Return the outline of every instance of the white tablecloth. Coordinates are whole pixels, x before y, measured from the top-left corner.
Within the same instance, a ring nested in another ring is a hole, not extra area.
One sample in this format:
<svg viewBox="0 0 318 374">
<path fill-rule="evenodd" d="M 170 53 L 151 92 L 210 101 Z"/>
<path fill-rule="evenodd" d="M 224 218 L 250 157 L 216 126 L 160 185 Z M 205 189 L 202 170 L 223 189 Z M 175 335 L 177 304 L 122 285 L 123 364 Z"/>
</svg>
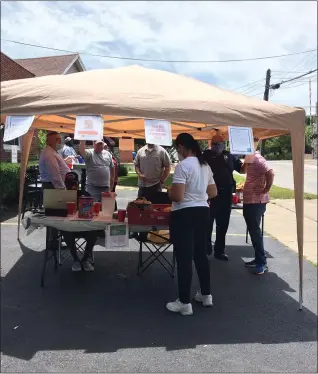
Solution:
<svg viewBox="0 0 318 374">
<path fill-rule="evenodd" d="M 34 214 L 28 217 L 24 218 L 23 222 L 23 226 L 31 232 L 35 229 L 41 227 L 50 227 L 54 228 L 58 230 L 71 232 L 92 231 L 105 230 L 108 224 L 123 224 L 115 220 L 109 221 L 105 221 L 102 217 L 91 220 L 77 220 L 71 217 L 54 217 Z M 128 229 L 132 232 L 147 232 L 163 230 L 167 230 L 170 228 L 167 226 L 146 226 L 130 225 Z"/>
</svg>

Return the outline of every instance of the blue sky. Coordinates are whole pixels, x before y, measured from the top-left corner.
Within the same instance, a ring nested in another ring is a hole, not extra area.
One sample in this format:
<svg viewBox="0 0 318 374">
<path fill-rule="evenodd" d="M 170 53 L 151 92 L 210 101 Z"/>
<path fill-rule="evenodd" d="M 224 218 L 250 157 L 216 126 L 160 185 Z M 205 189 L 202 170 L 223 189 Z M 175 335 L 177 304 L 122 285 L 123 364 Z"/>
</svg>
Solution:
<svg viewBox="0 0 318 374">
<path fill-rule="evenodd" d="M 255 57 L 297 52 L 317 47 L 317 5 L 316 1 L 236 2 L 198 2 L 140 2 L 50 1 L 1 1 L 1 38 L 75 51 L 84 51 L 90 53 L 171 60 L 211 60 Z M 196 78 L 230 90 L 258 80 L 262 81 L 237 91 L 261 98 L 264 87 L 265 72 L 270 67 L 273 71 L 272 83 L 276 83 L 285 78 L 291 78 L 301 72 L 317 67 L 317 52 L 308 54 L 268 60 L 234 63 L 138 63 L 143 66 L 166 70 Z M 309 101 L 308 77 L 299 82 L 271 93 L 270 101 L 277 103 L 305 107 L 308 111 Z M 12 58 L 37 57 L 58 54 L 58 52 L 1 42 L 1 50 Z M 136 63 L 132 62 L 80 55 L 87 69 L 112 68 Z M 317 79 L 315 75 L 312 85 L 312 103 L 317 101 Z"/>
</svg>

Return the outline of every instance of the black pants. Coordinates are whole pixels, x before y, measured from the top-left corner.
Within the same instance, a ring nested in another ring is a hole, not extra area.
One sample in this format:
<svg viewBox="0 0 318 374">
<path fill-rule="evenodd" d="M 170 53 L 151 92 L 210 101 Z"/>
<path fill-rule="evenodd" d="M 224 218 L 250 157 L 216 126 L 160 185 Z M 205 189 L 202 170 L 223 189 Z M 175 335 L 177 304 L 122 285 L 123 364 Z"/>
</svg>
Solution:
<svg viewBox="0 0 318 374">
<path fill-rule="evenodd" d="M 76 247 L 75 242 L 77 238 L 84 238 L 86 241 L 86 245 L 82 261 L 86 261 L 88 258 L 92 256 L 93 249 L 95 245 L 97 237 L 96 232 L 92 231 L 84 232 L 69 232 L 61 231 L 61 233 L 67 246 L 70 251 L 74 261 L 78 261 L 77 251 Z"/>
<path fill-rule="evenodd" d="M 190 303 L 190 296 L 192 277 L 192 261 L 194 261 L 200 284 L 202 295 L 210 295 L 210 272 L 207 254 L 207 243 L 206 239 L 207 235 L 209 219 L 209 209 L 206 207 L 194 207 L 171 212 L 170 234 L 171 240 L 173 245 L 177 263 L 178 283 L 178 288 L 179 298 L 182 303 Z"/>
<path fill-rule="evenodd" d="M 248 232 L 249 232 L 254 249 L 255 253 L 255 260 L 257 265 L 266 265 L 266 259 L 262 234 L 260 226 L 262 217 L 265 213 L 266 209 L 266 204 L 258 203 L 260 204 L 243 204 L 243 215 L 246 222 Z"/>
<path fill-rule="evenodd" d="M 117 182 L 114 182 L 113 188 L 111 192 L 115 192 L 116 190 Z M 115 199 L 115 211 L 119 210 L 118 209 L 117 202 Z"/>
<path fill-rule="evenodd" d="M 159 183 L 155 185 L 150 187 L 139 187 L 138 193 L 138 197 L 145 197 L 148 201 L 152 201 L 152 197 L 158 192 L 162 192 L 162 187 L 161 183 Z"/>
<path fill-rule="evenodd" d="M 218 189 L 218 194 L 215 198 L 211 200 L 210 207 L 210 224 L 208 232 L 208 255 L 212 254 L 212 246 L 211 239 L 213 230 L 214 220 L 216 223 L 216 238 L 214 246 L 214 250 L 215 254 L 225 254 L 225 248 L 226 236 L 229 225 L 231 212 L 232 202 L 232 186 L 231 186 L 227 188 L 223 188 Z"/>
</svg>

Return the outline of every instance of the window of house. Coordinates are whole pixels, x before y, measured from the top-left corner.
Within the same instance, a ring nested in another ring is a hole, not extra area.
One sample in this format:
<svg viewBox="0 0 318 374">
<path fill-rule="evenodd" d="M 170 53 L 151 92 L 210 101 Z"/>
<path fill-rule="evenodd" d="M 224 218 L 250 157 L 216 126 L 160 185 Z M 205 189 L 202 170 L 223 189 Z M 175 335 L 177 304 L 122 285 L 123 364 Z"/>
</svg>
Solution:
<svg viewBox="0 0 318 374">
<path fill-rule="evenodd" d="M 3 149 L 6 151 L 11 151 L 12 149 L 12 145 L 17 145 L 18 147 L 18 151 L 22 150 L 21 149 L 21 137 L 14 139 L 8 142 L 3 142 Z M 4 134 L 4 127 L 5 126 L 1 125 L 1 129 L 0 134 L 1 140 L 3 140 Z"/>
</svg>

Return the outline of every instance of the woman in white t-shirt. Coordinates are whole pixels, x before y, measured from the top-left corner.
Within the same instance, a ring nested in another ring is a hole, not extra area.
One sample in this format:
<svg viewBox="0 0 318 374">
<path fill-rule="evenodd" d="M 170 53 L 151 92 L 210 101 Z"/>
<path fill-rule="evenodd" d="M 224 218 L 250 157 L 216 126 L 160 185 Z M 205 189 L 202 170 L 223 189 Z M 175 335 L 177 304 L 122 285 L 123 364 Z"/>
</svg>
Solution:
<svg viewBox="0 0 318 374">
<path fill-rule="evenodd" d="M 207 242 L 206 240 L 209 222 L 209 207 L 207 201 L 217 195 L 217 190 L 214 181 L 211 169 L 204 160 L 198 143 L 190 134 L 182 133 L 176 138 L 176 148 L 178 152 L 180 162 L 175 169 L 172 186 L 169 192 L 169 196 L 172 201 L 172 207 L 170 229 L 171 240 L 173 245 L 177 263 L 178 283 L 178 289 L 179 297 L 176 301 L 168 303 L 166 306 L 169 311 L 181 313 L 183 315 L 189 315 L 193 314 L 192 307 L 190 300 L 190 295 L 192 276 L 192 261 L 194 260 L 195 265 L 198 275 L 201 289 L 196 293 L 195 300 L 203 304 L 203 306 L 212 306 L 212 297 L 210 291 L 210 272 L 207 254 Z"/>
</svg>

